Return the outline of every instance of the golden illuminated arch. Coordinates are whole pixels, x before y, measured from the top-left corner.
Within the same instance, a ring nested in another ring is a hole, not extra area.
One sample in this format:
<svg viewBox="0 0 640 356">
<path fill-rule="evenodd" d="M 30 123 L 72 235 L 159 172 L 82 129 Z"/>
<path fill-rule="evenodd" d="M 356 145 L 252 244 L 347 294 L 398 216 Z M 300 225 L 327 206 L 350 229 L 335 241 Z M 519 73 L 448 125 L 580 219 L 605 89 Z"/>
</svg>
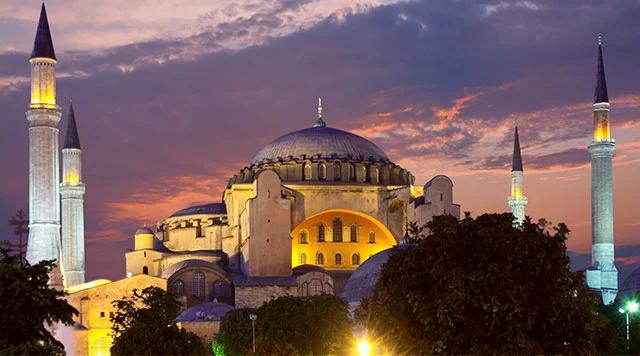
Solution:
<svg viewBox="0 0 640 356">
<path fill-rule="evenodd" d="M 353 270 L 365 261 L 367 257 L 396 245 L 396 240 L 386 226 L 376 219 L 366 214 L 355 211 L 343 209 L 334 209 L 321 212 L 308 218 L 293 229 L 291 233 L 292 238 L 292 268 L 300 265 L 302 253 L 307 256 L 306 263 L 318 265 L 318 254 L 322 253 L 322 268 L 334 270 Z M 333 228 L 338 225 L 344 228 L 343 235 L 342 241 L 332 241 L 335 235 Z M 325 238 L 323 242 L 318 240 L 319 226 L 323 226 Z M 300 243 L 300 231 L 307 231 L 307 243 Z M 351 241 L 351 226 L 355 226 L 357 237 L 356 241 Z M 340 254 L 341 264 L 336 264 L 335 258 L 336 254 Z M 361 238 L 362 236 L 368 237 L 372 234 L 376 237 L 373 241 L 368 238 Z M 353 263 L 353 255 L 357 255 L 357 263 Z M 340 219 L 341 224 L 334 224 L 335 219 Z"/>
</svg>

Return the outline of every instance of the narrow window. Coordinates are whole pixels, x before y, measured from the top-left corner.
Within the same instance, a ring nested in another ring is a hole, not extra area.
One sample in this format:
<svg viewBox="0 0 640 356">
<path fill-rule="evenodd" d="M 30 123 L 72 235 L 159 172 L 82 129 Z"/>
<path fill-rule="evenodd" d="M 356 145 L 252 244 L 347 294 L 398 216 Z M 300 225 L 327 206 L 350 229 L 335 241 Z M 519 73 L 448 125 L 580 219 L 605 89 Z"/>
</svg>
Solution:
<svg viewBox="0 0 640 356">
<path fill-rule="evenodd" d="M 316 259 L 316 264 L 319 265 L 323 265 L 324 263 L 324 259 L 323 252 L 322 254 L 321 252 L 317 254 Z"/>
<path fill-rule="evenodd" d="M 312 177 L 312 172 L 310 163 L 305 163 L 303 173 L 303 179 L 306 180 L 310 180 Z"/>
<path fill-rule="evenodd" d="M 352 242 L 356 242 L 358 241 L 357 234 L 357 226 L 354 224 L 350 226 L 350 241 Z"/>
<path fill-rule="evenodd" d="M 335 162 L 333 166 L 333 168 L 334 180 L 337 181 L 341 180 L 341 168 L 340 163 L 336 162 Z"/>
<path fill-rule="evenodd" d="M 100 317 L 105 317 L 105 312 L 103 311 L 101 312 L 100 313 Z"/>
<path fill-rule="evenodd" d="M 205 276 L 203 272 L 193 272 L 193 295 L 197 297 L 203 297 L 205 293 Z"/>
<path fill-rule="evenodd" d="M 355 181 L 356 179 L 355 170 L 355 166 L 353 164 L 349 164 L 348 168 L 349 174 L 349 180 L 351 181 Z"/>
<path fill-rule="evenodd" d="M 318 166 L 318 179 L 321 180 L 326 180 L 326 175 L 327 171 L 326 166 L 324 163 L 320 163 Z"/>
<path fill-rule="evenodd" d="M 370 232 L 369 237 L 369 243 L 375 243 L 376 241 L 376 237 L 375 232 Z"/>
<path fill-rule="evenodd" d="M 171 291 L 174 295 L 179 296 L 185 295 L 184 294 L 184 282 L 181 280 L 175 280 L 171 285 Z"/>
<path fill-rule="evenodd" d="M 308 242 L 308 237 L 307 232 L 306 230 L 302 230 L 300 233 L 300 235 L 299 240 L 301 244 L 307 244 Z"/>
<path fill-rule="evenodd" d="M 339 218 L 335 218 L 333 222 L 333 241 L 336 242 L 341 242 L 343 241 L 342 234 L 343 233 L 342 228 L 342 222 Z"/>
<path fill-rule="evenodd" d="M 440 201 L 443 201 L 443 193 L 440 193 Z"/>
<path fill-rule="evenodd" d="M 335 256 L 335 265 L 342 265 L 342 255 L 340 253 L 336 253 Z"/>
<path fill-rule="evenodd" d="M 325 226 L 322 224 L 321 223 L 318 227 L 318 242 L 324 242 L 325 240 Z"/>
<path fill-rule="evenodd" d="M 307 264 L 307 257 L 305 253 L 301 253 L 300 256 L 300 264 L 302 265 Z"/>
<path fill-rule="evenodd" d="M 147 266 L 143 266 L 142 273 L 144 274 L 148 274 L 148 268 Z"/>
<path fill-rule="evenodd" d="M 359 265 L 360 263 L 360 258 L 359 254 L 355 253 L 352 256 L 352 265 Z"/>
</svg>

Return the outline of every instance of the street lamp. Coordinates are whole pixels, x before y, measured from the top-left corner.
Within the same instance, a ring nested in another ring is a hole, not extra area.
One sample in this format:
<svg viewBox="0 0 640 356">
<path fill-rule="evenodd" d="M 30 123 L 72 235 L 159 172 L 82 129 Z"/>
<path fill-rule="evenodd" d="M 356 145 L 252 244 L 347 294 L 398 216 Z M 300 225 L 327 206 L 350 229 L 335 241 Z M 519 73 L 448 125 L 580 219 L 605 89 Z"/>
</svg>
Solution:
<svg viewBox="0 0 640 356">
<path fill-rule="evenodd" d="M 358 352 L 359 356 L 369 356 L 371 352 L 371 346 L 368 341 L 364 338 L 362 339 L 361 339 L 358 345 Z"/>
<path fill-rule="evenodd" d="M 249 319 L 251 320 L 252 328 L 252 336 L 253 350 L 254 355 L 256 351 L 255 334 L 255 322 L 257 319 L 257 315 L 253 313 L 249 313 Z"/>
<path fill-rule="evenodd" d="M 639 304 L 635 301 L 631 301 L 626 304 L 626 308 L 619 308 L 619 311 L 621 314 L 625 314 L 626 324 L 626 340 L 627 344 L 626 345 L 627 351 L 629 351 L 630 333 L 629 322 L 629 314 L 637 312 L 640 308 L 640 304 Z"/>
</svg>

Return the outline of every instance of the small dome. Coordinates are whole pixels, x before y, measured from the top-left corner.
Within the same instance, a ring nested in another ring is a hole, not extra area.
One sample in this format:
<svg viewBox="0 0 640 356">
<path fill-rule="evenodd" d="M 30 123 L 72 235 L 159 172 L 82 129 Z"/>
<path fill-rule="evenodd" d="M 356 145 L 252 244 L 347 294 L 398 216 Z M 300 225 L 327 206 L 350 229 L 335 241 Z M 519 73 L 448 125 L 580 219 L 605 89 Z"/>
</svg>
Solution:
<svg viewBox="0 0 640 356">
<path fill-rule="evenodd" d="M 260 150 L 250 164 L 255 165 L 289 158 L 300 159 L 304 157 L 309 158 L 319 156 L 323 158 L 330 158 L 364 160 L 370 160 L 387 163 L 391 161 L 380 148 L 370 141 L 360 136 L 341 130 L 320 125 L 289 133 L 278 138 Z"/>
<path fill-rule="evenodd" d="M 142 227 L 136 230 L 135 235 L 144 234 L 150 234 L 154 235 L 155 233 L 149 228 L 145 226 L 146 227 Z"/>
<path fill-rule="evenodd" d="M 390 248 L 377 253 L 366 260 L 362 265 L 358 267 L 348 279 L 343 291 L 342 296 L 348 303 L 357 303 L 366 298 L 371 297 L 383 266 L 387 261 L 394 248 Z"/>
<path fill-rule="evenodd" d="M 199 304 L 187 309 L 180 314 L 175 320 L 179 322 L 200 321 L 219 321 L 230 311 L 234 309 L 233 307 L 227 304 L 216 302 L 206 302 L 208 303 Z"/>
<path fill-rule="evenodd" d="M 226 215 L 226 206 L 224 202 L 221 203 L 211 203 L 207 204 L 188 207 L 177 211 L 173 213 L 170 217 L 176 217 L 192 215 Z"/>
</svg>

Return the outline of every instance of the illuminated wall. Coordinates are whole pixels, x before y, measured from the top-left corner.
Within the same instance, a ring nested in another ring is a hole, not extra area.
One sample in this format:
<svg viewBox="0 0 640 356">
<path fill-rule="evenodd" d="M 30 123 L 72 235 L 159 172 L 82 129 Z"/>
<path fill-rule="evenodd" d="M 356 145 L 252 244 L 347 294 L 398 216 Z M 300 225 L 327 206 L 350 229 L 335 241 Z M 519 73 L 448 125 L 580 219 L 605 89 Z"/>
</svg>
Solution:
<svg viewBox="0 0 640 356">
<path fill-rule="evenodd" d="M 30 60 L 31 64 L 31 97 L 30 108 L 56 108 L 56 103 L 55 60 L 47 58 L 34 58 Z"/>
<path fill-rule="evenodd" d="M 607 102 L 600 104 L 594 104 L 594 141 L 598 142 L 603 141 L 607 141 L 611 139 L 609 121 L 609 111 Z M 607 105 L 605 108 L 605 104 Z"/>
<path fill-rule="evenodd" d="M 292 266 L 294 267 L 304 264 L 317 265 L 327 269 L 336 270 L 352 270 L 356 268 L 372 255 L 396 245 L 395 240 L 389 231 L 382 223 L 367 215 L 347 210 L 329 210 L 311 217 L 293 229 L 291 235 L 292 239 Z M 341 224 L 342 242 L 333 241 L 340 233 L 335 230 L 333 226 L 337 227 Z M 357 241 L 352 243 L 351 236 L 352 226 L 355 226 Z M 324 243 L 321 237 L 321 225 L 324 226 Z M 336 254 L 341 256 L 341 263 L 336 263 Z M 354 254 L 358 256 L 357 261 L 353 261 Z M 319 254 L 323 254 L 320 262 L 318 260 Z M 340 224 L 334 222 L 339 218 Z"/>
</svg>

